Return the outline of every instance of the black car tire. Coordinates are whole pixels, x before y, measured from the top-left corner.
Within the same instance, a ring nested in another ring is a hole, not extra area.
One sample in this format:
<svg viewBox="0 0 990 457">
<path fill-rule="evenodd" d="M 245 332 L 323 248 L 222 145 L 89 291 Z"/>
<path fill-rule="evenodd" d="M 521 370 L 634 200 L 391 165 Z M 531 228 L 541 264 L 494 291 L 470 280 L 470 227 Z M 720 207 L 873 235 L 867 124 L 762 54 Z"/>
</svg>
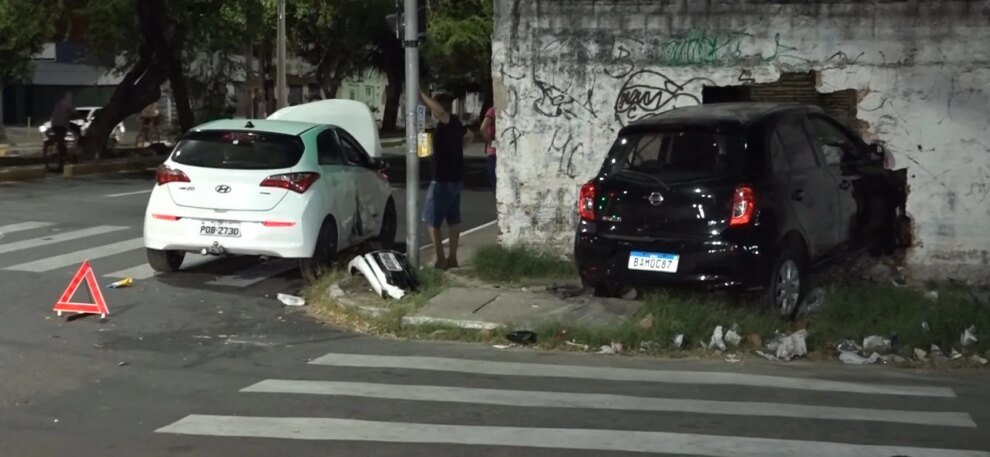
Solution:
<svg viewBox="0 0 990 457">
<path fill-rule="evenodd" d="M 161 250 L 146 248 L 148 262 L 152 269 L 158 272 L 171 273 L 179 270 L 184 259 L 185 255 L 185 251 Z"/>
<path fill-rule="evenodd" d="M 390 197 L 385 207 L 380 233 L 374 240 L 380 249 L 386 250 L 392 248 L 397 234 L 397 214 L 394 200 Z"/>
<path fill-rule="evenodd" d="M 300 259 L 300 271 L 303 278 L 310 281 L 314 281 L 326 272 L 330 271 L 337 254 L 337 233 L 336 222 L 331 218 L 327 218 L 321 227 L 319 236 L 317 240 L 313 255 L 309 258 Z"/>
<path fill-rule="evenodd" d="M 776 257 L 768 274 L 766 287 L 761 298 L 762 306 L 769 311 L 787 319 L 793 319 L 800 307 L 806 288 L 804 283 L 805 275 L 805 257 L 799 249 L 789 246 L 783 248 Z"/>
</svg>

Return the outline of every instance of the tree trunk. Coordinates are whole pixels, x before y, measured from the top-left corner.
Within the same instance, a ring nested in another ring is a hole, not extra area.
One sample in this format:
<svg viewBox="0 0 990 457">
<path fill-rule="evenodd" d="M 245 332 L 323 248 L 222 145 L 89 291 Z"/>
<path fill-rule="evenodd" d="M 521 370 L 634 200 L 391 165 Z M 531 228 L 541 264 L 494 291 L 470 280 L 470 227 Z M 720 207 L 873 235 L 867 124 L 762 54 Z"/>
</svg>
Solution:
<svg viewBox="0 0 990 457">
<path fill-rule="evenodd" d="M 105 147 L 110 134 L 117 125 L 129 116 L 140 112 L 143 108 L 159 99 L 161 95 L 160 87 L 164 80 L 164 70 L 158 66 L 151 64 L 150 57 L 142 57 L 117 86 L 109 102 L 96 115 L 82 141 L 83 152 L 87 156 L 98 158 Z"/>
<path fill-rule="evenodd" d="M 168 78 L 172 91 L 176 107 L 179 127 L 179 134 L 181 135 L 195 127 L 195 117 L 190 102 L 184 73 L 181 64 L 176 61 L 175 65 L 170 65 Z"/>
<path fill-rule="evenodd" d="M 384 108 L 382 128 L 385 131 L 392 131 L 396 130 L 400 99 L 402 94 L 402 83 L 394 82 L 390 79 L 386 89 L 386 99 Z"/>
<path fill-rule="evenodd" d="M 7 140 L 7 137 L 4 124 L 4 113 L 3 92 L 4 88 L 2 84 L 0 84 L 0 142 L 3 142 Z"/>
</svg>

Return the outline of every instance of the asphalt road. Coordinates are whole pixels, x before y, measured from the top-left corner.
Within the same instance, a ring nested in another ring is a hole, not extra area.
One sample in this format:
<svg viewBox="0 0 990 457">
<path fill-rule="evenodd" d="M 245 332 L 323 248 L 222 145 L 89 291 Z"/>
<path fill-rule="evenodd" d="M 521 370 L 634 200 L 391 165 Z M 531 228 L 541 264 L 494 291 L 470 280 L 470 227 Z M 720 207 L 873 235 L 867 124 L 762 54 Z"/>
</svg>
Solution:
<svg viewBox="0 0 990 457">
<path fill-rule="evenodd" d="M 814 456 L 990 456 L 990 379 L 984 370 L 928 374 L 871 367 L 844 367 L 833 364 L 655 360 L 627 357 L 554 354 L 471 345 L 377 339 L 328 328 L 275 301 L 275 293 L 298 291 L 303 285 L 297 273 L 276 261 L 265 264 L 252 259 L 224 259 L 199 265 L 177 274 L 139 279 L 133 288 L 104 291 L 112 313 L 104 322 L 93 316 L 76 319 L 57 318 L 50 309 L 83 256 L 90 257 L 102 283 L 110 282 L 115 272 L 140 271 L 144 252 L 127 244 L 138 237 L 150 175 L 119 176 L 0 185 L 0 419 L 0 456 L 232 456 L 601 456 L 639 455 Z M 464 203 L 469 227 L 489 221 L 493 204 L 488 190 L 471 184 Z"/>
</svg>

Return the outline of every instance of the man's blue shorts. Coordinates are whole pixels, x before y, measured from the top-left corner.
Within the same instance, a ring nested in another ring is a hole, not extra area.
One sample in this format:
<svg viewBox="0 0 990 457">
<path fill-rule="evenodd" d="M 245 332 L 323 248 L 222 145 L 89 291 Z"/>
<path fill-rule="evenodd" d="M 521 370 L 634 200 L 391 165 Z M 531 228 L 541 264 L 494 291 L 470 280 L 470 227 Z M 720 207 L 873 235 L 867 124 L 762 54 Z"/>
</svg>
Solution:
<svg viewBox="0 0 990 457">
<path fill-rule="evenodd" d="M 433 181 L 430 185 L 427 193 L 424 206 L 423 219 L 424 223 L 433 228 L 440 228 L 445 220 L 449 226 L 461 224 L 460 201 L 462 183 L 458 182 L 439 182 Z"/>
</svg>

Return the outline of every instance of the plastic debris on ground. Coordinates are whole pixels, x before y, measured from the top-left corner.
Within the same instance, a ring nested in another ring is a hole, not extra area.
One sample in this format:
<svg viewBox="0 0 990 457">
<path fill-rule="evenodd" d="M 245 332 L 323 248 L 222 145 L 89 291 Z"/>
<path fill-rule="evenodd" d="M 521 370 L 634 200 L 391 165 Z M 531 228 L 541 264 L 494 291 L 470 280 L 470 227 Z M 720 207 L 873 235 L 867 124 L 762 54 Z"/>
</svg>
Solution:
<svg viewBox="0 0 990 457">
<path fill-rule="evenodd" d="M 300 307 L 305 305 L 305 300 L 300 297 L 287 294 L 281 293 L 277 294 L 277 298 L 280 302 L 286 306 L 296 307 Z"/>
<path fill-rule="evenodd" d="M 673 345 L 675 349 L 681 349 L 683 345 L 684 339 L 684 335 L 682 334 L 677 334 L 673 339 Z"/>
<path fill-rule="evenodd" d="M 359 273 L 366 278 L 373 291 L 381 297 L 386 298 L 400 299 L 410 293 L 417 291 L 420 285 L 413 271 L 415 271 L 404 254 L 392 251 L 377 251 L 358 256 L 351 260 L 348 265 L 348 272 L 353 275 Z"/>
<path fill-rule="evenodd" d="M 931 330 L 929 323 L 927 321 L 923 321 L 921 325 L 923 330 L 926 332 L 930 332 Z"/>
<path fill-rule="evenodd" d="M 918 360 L 923 362 L 927 362 L 927 354 L 924 350 L 919 348 L 915 348 L 913 352 L 915 356 Z"/>
<path fill-rule="evenodd" d="M 975 364 L 984 365 L 988 363 L 987 359 L 978 355 L 974 354 L 975 355 L 971 356 L 969 360 Z"/>
<path fill-rule="evenodd" d="M 939 295 L 938 291 L 929 291 L 924 294 L 925 298 L 933 302 L 937 302 L 939 297 Z"/>
<path fill-rule="evenodd" d="M 717 349 L 723 351 L 727 349 L 724 339 L 724 334 L 722 326 L 716 326 L 710 339 L 708 345 L 707 343 L 706 348 L 714 350 Z"/>
<path fill-rule="evenodd" d="M 506 335 L 506 339 L 514 343 L 525 345 L 529 345 L 537 343 L 537 336 L 534 332 L 530 331 L 520 330 L 522 331 L 514 331 Z"/>
<path fill-rule="evenodd" d="M 514 345 L 509 345 L 497 344 L 492 346 L 492 347 L 498 349 L 506 349 L 514 347 Z"/>
<path fill-rule="evenodd" d="M 806 338 L 808 334 L 807 330 L 803 329 L 782 338 L 776 348 L 776 357 L 781 360 L 785 361 L 789 361 L 795 358 L 801 357 L 807 354 Z"/>
<path fill-rule="evenodd" d="M 862 346 L 865 351 L 870 352 L 878 351 L 881 352 L 891 350 L 891 340 L 877 335 L 872 335 L 864 338 Z"/>
<path fill-rule="evenodd" d="M 112 283 L 107 286 L 107 288 L 112 289 L 124 288 L 133 286 L 134 281 L 132 277 L 128 277 Z"/>
<path fill-rule="evenodd" d="M 875 352 L 869 357 L 864 357 L 855 352 L 842 352 L 839 357 L 840 361 L 846 364 L 858 365 L 875 364 L 879 358 L 879 354 Z"/>
<path fill-rule="evenodd" d="M 742 360 L 740 356 L 736 354 L 729 354 L 725 357 L 725 361 L 729 363 L 737 363 L 742 361 L 740 360 Z"/>
<path fill-rule="evenodd" d="M 723 339 L 728 346 L 738 347 L 742 339 L 740 335 L 734 330 L 729 330 L 724 335 Z"/>
<path fill-rule="evenodd" d="M 762 351 L 756 351 L 755 353 L 760 356 L 768 360 L 773 361 L 781 361 L 776 356 Z"/>
<path fill-rule="evenodd" d="M 953 348 L 950 353 L 949 359 L 954 360 L 962 359 L 963 355 L 955 349 Z"/>
<path fill-rule="evenodd" d="M 845 352 L 858 352 L 863 349 L 852 340 L 844 340 L 837 345 L 837 349 L 840 353 Z"/>
<path fill-rule="evenodd" d="M 623 349 L 623 345 L 620 343 L 612 341 L 610 345 L 602 345 L 598 353 L 599 354 L 617 354 L 622 353 Z"/>
<path fill-rule="evenodd" d="M 589 350 L 589 346 L 585 344 L 581 344 L 574 341 L 565 341 L 565 344 L 569 346 L 579 348 L 584 351 L 585 351 Z"/>
<path fill-rule="evenodd" d="M 975 325 L 968 328 L 961 334 L 960 338 L 960 342 L 961 346 L 966 347 L 972 345 L 978 341 L 975 335 L 976 330 Z"/>
<path fill-rule="evenodd" d="M 944 353 L 938 345 L 934 344 L 932 344 L 929 352 L 930 352 L 932 358 L 935 359 L 942 359 L 946 358 Z"/>
</svg>

